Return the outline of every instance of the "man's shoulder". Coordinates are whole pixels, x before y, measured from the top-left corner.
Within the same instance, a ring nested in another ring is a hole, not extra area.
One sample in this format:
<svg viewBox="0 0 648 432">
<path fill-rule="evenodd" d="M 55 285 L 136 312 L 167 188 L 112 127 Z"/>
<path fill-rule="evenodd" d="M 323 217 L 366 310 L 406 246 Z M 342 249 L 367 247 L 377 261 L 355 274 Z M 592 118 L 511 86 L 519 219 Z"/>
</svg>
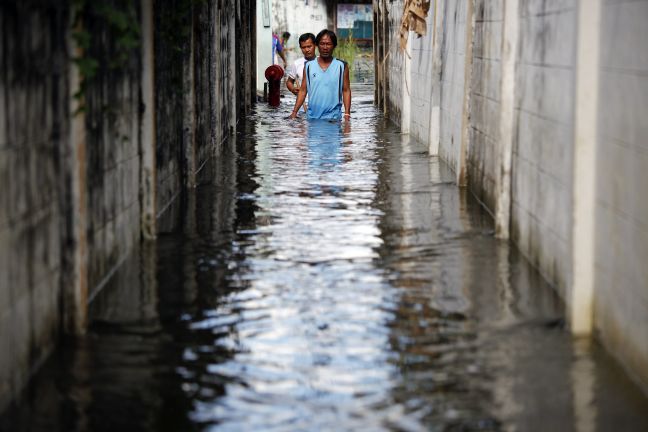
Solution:
<svg viewBox="0 0 648 432">
<path fill-rule="evenodd" d="M 306 62 L 306 59 L 303 57 L 301 57 L 293 62 L 293 65 L 298 68 L 301 67 L 303 67 Z"/>
<path fill-rule="evenodd" d="M 317 58 L 309 60 L 306 60 L 304 57 L 304 67 L 307 67 L 311 65 L 315 62 L 315 63 L 317 62 Z"/>
</svg>

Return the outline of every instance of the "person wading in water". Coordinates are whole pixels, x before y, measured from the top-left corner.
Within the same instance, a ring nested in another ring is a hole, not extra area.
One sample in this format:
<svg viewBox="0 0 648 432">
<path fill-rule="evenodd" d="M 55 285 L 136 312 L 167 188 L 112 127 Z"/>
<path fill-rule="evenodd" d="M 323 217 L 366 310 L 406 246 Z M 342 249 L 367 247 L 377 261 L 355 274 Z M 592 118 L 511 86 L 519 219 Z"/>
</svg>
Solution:
<svg viewBox="0 0 648 432">
<path fill-rule="evenodd" d="M 344 106 L 344 119 L 350 119 L 351 95 L 349 72 L 349 67 L 347 63 L 333 57 L 334 50 L 337 45 L 337 38 L 334 32 L 326 29 L 318 33 L 316 42 L 320 55 L 315 59 L 305 63 L 303 73 L 303 81 L 298 93 L 296 102 L 290 118 L 296 118 L 299 110 L 304 103 L 307 95 L 309 100 L 306 116 L 310 119 L 332 119 L 336 120 L 342 118 L 342 106 Z"/>
<path fill-rule="evenodd" d="M 315 59 L 316 43 L 316 37 L 311 33 L 304 33 L 299 38 L 299 45 L 302 52 L 303 56 L 298 59 L 288 68 L 287 73 L 286 87 L 296 96 L 298 95 L 300 86 L 303 81 L 303 72 L 305 63 Z M 304 106 L 304 110 L 306 110 L 307 106 L 305 102 Z"/>
</svg>

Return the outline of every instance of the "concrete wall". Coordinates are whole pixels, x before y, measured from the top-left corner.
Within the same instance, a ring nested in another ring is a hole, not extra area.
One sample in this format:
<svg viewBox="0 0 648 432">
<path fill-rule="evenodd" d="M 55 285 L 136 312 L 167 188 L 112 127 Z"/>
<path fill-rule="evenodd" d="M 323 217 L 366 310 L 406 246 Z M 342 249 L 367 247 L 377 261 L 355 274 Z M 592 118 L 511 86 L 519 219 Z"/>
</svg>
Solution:
<svg viewBox="0 0 648 432">
<path fill-rule="evenodd" d="M 311 1 L 307 4 L 302 0 L 272 0 L 273 24 L 272 30 L 280 36 L 285 30 L 291 33 L 291 37 L 288 42 L 287 47 L 289 49 L 288 56 L 288 60 L 299 58 L 302 54 L 299 48 L 298 39 L 301 34 L 309 32 L 317 35 L 317 33 L 323 29 L 328 28 L 327 19 L 329 13 L 335 14 L 335 9 L 329 11 L 325 1 Z"/>
<path fill-rule="evenodd" d="M 470 94 L 470 112 L 471 118 L 469 135 L 470 149 L 467 162 L 469 186 L 488 209 L 495 209 L 497 170 L 497 151 L 500 139 L 499 120 L 501 108 L 501 53 L 504 12 L 502 0 L 477 0 L 475 4 L 475 13 L 473 59 L 473 64 Z"/>
<path fill-rule="evenodd" d="M 154 45 L 155 77 L 155 110 L 157 115 L 156 136 L 157 208 L 157 228 L 159 232 L 169 232 L 176 228 L 178 217 L 180 213 L 180 191 L 183 183 L 182 160 L 183 90 L 183 55 L 182 46 L 187 35 L 178 34 L 176 28 L 191 28 L 191 16 L 187 13 L 183 15 L 177 15 L 173 13 L 178 9 L 178 1 L 168 0 L 158 1 L 160 7 L 155 8 Z"/>
<path fill-rule="evenodd" d="M 419 141 L 424 142 L 428 140 L 430 133 L 430 120 L 433 103 L 429 102 L 433 99 L 433 80 L 428 78 L 436 75 L 434 68 L 434 49 L 433 32 L 429 32 L 423 37 L 419 38 L 413 37 L 410 43 L 411 53 L 410 71 L 407 74 L 409 81 L 404 92 L 411 98 L 411 120 L 409 132 L 412 137 Z M 416 87 L 413 87 L 412 83 L 416 83 Z"/>
<path fill-rule="evenodd" d="M 401 119 L 403 105 L 401 104 L 405 87 L 405 76 L 400 72 L 404 70 L 405 62 L 405 55 L 397 48 L 399 43 L 398 34 L 402 12 L 402 0 L 398 0 L 394 2 L 382 2 L 382 8 L 385 12 L 387 18 L 383 32 L 387 32 L 382 37 L 388 41 L 387 47 L 388 51 L 387 59 L 384 65 L 384 73 L 385 77 L 389 77 L 386 95 L 386 103 L 390 118 L 394 123 L 399 124 L 403 127 Z M 408 85 L 413 84 L 411 81 Z"/>
<path fill-rule="evenodd" d="M 68 2 L 44 0 L 29 2 L 11 1 L 0 4 L 0 412 L 21 391 L 31 375 L 51 352 L 62 334 L 81 336 L 85 332 L 89 304 L 139 245 L 140 239 L 154 239 L 157 231 L 169 231 L 179 227 L 180 207 L 207 161 L 224 150 L 222 143 L 234 130 L 237 118 L 249 110 L 254 97 L 255 72 L 251 50 L 246 56 L 236 52 L 237 47 L 253 47 L 250 41 L 236 42 L 241 36 L 253 40 L 255 4 L 252 0 L 192 2 L 181 0 L 141 0 L 131 16 L 141 35 L 138 45 L 125 49 L 118 46 L 119 29 L 98 11 L 85 9 L 76 22 Z M 73 56 L 97 61 L 96 75 L 87 75 L 72 60 Z M 88 43 L 79 47 L 73 33 L 84 27 L 90 36 Z M 116 2 L 108 6 L 121 10 Z M 114 63 L 123 54 L 123 62 Z"/>
<path fill-rule="evenodd" d="M 157 2 L 155 35 L 156 83 L 157 136 L 158 204 L 158 231 L 165 232 L 176 230 L 180 212 L 181 185 L 195 186 L 197 177 L 209 158 L 220 152 L 223 140 L 229 136 L 236 124 L 237 114 L 251 110 L 254 92 L 254 14 L 257 8 L 254 2 L 238 2 L 234 7 L 223 1 L 200 2 L 180 15 L 173 13 L 184 4 L 181 0 L 166 0 Z M 188 29 L 184 34 L 172 31 L 177 27 Z"/>
<path fill-rule="evenodd" d="M 550 3 L 534 1 L 521 2 L 519 12 L 519 35 L 515 90 L 515 126 L 517 131 L 513 139 L 512 205 L 512 237 L 522 250 L 564 294 L 570 275 L 570 246 L 573 152 L 576 39 L 576 0 Z"/>
<path fill-rule="evenodd" d="M 648 265 L 648 150 L 648 52 L 644 46 L 648 36 L 648 1 L 630 2 L 604 2 L 601 14 L 600 47 L 600 70 L 598 122 L 599 139 L 596 153 L 595 264 L 595 325 L 605 343 L 613 352 L 622 353 L 622 360 L 648 388 Z"/>
<path fill-rule="evenodd" d="M 462 141 L 462 134 L 463 104 L 467 89 L 464 85 L 465 75 L 465 65 L 466 7 L 469 0 L 462 0 L 456 1 L 448 0 L 443 3 L 442 19 L 444 24 L 441 36 L 441 73 L 439 85 L 440 97 L 440 129 L 439 156 L 446 160 L 454 171 L 459 172 L 462 168 L 459 164 Z"/>
<path fill-rule="evenodd" d="M 446 160 L 455 172 L 458 184 L 467 186 L 495 218 L 498 236 L 511 239 L 565 299 L 572 330 L 576 333 L 596 332 L 607 347 L 627 366 L 629 371 L 648 388 L 648 257 L 647 150 L 648 132 L 644 119 L 648 109 L 647 58 L 642 43 L 648 36 L 648 3 L 607 1 L 473 0 L 432 0 L 426 35 L 418 40 L 412 32 L 405 56 L 396 43 L 404 1 L 375 0 L 377 50 L 383 49 L 380 40 L 392 40 L 386 53 L 376 52 L 376 58 L 389 61 L 384 74 L 377 74 L 377 102 L 403 131 L 429 144 L 430 152 Z M 403 82 L 417 91 L 403 92 Z M 389 20 L 389 28 L 380 24 Z"/>
<path fill-rule="evenodd" d="M 234 38 L 234 48 L 236 56 L 234 65 L 236 69 L 235 72 L 239 78 L 235 83 L 236 97 L 236 113 L 247 113 L 251 111 L 253 105 L 257 99 L 255 89 L 256 85 L 254 77 L 256 69 L 256 51 L 257 47 L 256 26 L 256 15 L 258 7 L 257 1 L 238 1 L 235 10 L 235 24 L 237 31 Z"/>
<path fill-rule="evenodd" d="M 101 289 L 107 280 L 123 262 L 140 236 L 140 209 L 139 200 L 140 98 L 141 84 L 139 50 L 130 50 L 129 58 L 116 67 L 112 65 L 121 53 L 115 45 L 104 41 L 117 39 L 118 35 L 106 20 L 100 19 L 88 11 L 82 18 L 93 29 L 90 45 L 86 52 L 88 57 L 97 59 L 99 66 L 95 76 L 89 81 L 85 94 L 85 167 L 87 218 L 86 222 L 88 261 L 88 295 L 90 299 Z"/>
<path fill-rule="evenodd" d="M 256 19 L 256 87 L 257 95 L 263 96 L 264 90 L 264 84 L 267 82 L 264 73 L 266 68 L 272 64 L 272 19 L 272 0 L 257 0 Z"/>
<path fill-rule="evenodd" d="M 0 409 L 24 386 L 34 365 L 41 364 L 54 345 L 61 316 L 58 304 L 61 294 L 61 251 L 64 246 L 66 218 L 62 210 L 64 180 L 61 160 L 67 156 L 64 144 L 69 125 L 69 114 L 67 108 L 67 54 L 65 37 L 49 37 L 64 34 L 67 23 L 67 8 L 53 1 L 43 3 L 41 7 L 31 7 L 18 2 L 0 3 Z"/>
</svg>

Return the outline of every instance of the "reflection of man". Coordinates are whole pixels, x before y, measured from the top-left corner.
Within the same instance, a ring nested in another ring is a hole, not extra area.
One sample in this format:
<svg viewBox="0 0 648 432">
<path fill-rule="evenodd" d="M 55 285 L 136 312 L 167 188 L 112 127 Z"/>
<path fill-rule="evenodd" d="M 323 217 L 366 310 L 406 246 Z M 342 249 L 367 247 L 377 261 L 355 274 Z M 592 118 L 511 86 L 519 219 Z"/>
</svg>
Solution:
<svg viewBox="0 0 648 432">
<path fill-rule="evenodd" d="M 337 43 L 337 38 L 334 32 L 324 29 L 317 35 L 316 42 L 320 55 L 314 60 L 305 63 L 303 75 L 304 79 L 298 93 L 296 104 L 289 118 L 295 118 L 308 94 L 309 102 L 307 110 L 308 118 L 323 119 L 339 119 L 343 116 L 341 111 L 343 104 L 345 110 L 344 115 L 345 119 L 350 117 L 351 93 L 348 64 L 332 56 Z"/>
<path fill-rule="evenodd" d="M 340 153 L 342 145 L 341 141 L 343 137 L 340 123 L 323 120 L 308 121 L 308 134 L 307 138 L 309 159 L 309 166 L 314 169 L 320 172 L 330 172 L 335 170 L 343 161 Z"/>
</svg>

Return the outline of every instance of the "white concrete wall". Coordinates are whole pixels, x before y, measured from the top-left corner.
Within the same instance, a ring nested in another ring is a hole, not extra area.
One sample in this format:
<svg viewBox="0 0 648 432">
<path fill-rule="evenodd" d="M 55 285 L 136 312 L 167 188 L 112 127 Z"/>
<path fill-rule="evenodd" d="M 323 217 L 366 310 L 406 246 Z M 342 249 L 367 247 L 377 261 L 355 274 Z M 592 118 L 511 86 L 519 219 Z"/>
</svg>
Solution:
<svg viewBox="0 0 648 432">
<path fill-rule="evenodd" d="M 402 14 L 403 4 L 403 0 L 396 0 L 392 3 L 384 3 L 384 7 L 388 14 L 389 28 L 389 56 L 386 63 L 386 75 L 389 80 L 389 87 L 387 97 L 389 116 L 392 121 L 400 126 L 401 123 L 401 116 L 403 105 L 403 77 L 402 73 L 405 63 L 404 58 L 405 54 L 399 50 L 399 40 L 398 35 Z"/>
<path fill-rule="evenodd" d="M 425 36 L 418 38 L 412 35 L 410 45 L 411 49 L 410 54 L 411 58 L 409 75 L 410 81 L 405 90 L 410 95 L 411 105 L 409 132 L 411 136 L 417 140 L 426 142 L 430 134 L 430 120 L 432 105 L 432 94 L 434 81 L 430 78 L 434 75 L 433 66 L 433 32 L 429 31 Z"/>
<path fill-rule="evenodd" d="M 599 140 L 597 145 L 595 232 L 595 325 L 605 343 L 648 386 L 648 120 L 648 51 L 645 46 L 648 39 L 648 1 L 612 2 L 603 2 L 600 38 L 601 43 L 598 123 Z"/>
<path fill-rule="evenodd" d="M 299 48 L 298 39 L 301 34 L 310 32 L 316 35 L 320 31 L 327 28 L 327 17 L 328 11 L 326 2 L 322 1 L 309 1 L 307 5 L 303 0 L 272 0 L 272 11 L 273 21 L 272 28 L 276 34 L 280 36 L 283 32 L 288 31 L 291 35 L 286 47 L 288 49 L 287 56 L 289 63 L 302 56 L 301 52 Z"/>
<path fill-rule="evenodd" d="M 258 95 L 263 95 L 264 85 L 267 82 L 265 78 L 265 69 L 272 64 L 272 0 L 257 0 L 256 9 L 256 67 L 257 71 L 256 76 L 256 87 Z M 270 19 L 270 27 L 264 27 L 263 14 L 264 1 L 267 1 Z"/>
<path fill-rule="evenodd" d="M 430 152 L 436 152 L 457 172 L 467 170 L 469 188 L 497 218 L 497 234 L 504 238 L 510 236 L 524 254 L 565 299 L 573 330 L 579 333 L 592 331 L 587 319 L 583 328 L 576 320 L 576 308 L 588 308 L 587 292 L 593 292 L 593 324 L 603 342 L 648 390 L 648 200 L 648 49 L 648 1 L 601 1 L 603 8 L 600 14 L 588 13 L 595 5 L 587 0 L 432 0 L 427 35 L 419 40 L 410 32 L 410 70 L 404 70 L 405 58 L 397 44 L 403 1 L 374 0 L 389 13 L 391 43 L 386 78 L 388 87 L 387 112 L 393 122 L 418 140 L 429 141 Z M 593 273 L 578 252 L 588 245 L 582 240 L 582 226 L 593 226 Z M 595 211 L 583 213 L 583 191 L 595 191 Z M 575 183 L 575 168 L 596 172 L 589 186 L 580 175 Z M 582 157 L 583 145 L 594 150 L 595 167 Z M 588 65 L 598 63 L 600 58 L 599 74 L 588 72 Z M 586 102 L 594 104 L 599 119 L 587 117 L 592 108 Z M 437 125 L 432 111 L 436 104 L 441 109 Z M 403 91 L 404 76 L 409 78 L 410 94 Z M 589 127 L 598 131 L 594 134 L 580 134 Z M 582 278 L 582 268 L 593 277 Z"/>
<path fill-rule="evenodd" d="M 563 294 L 569 278 L 572 181 L 572 152 L 574 117 L 574 87 L 576 32 L 576 0 L 566 0 L 558 2 L 534 1 L 520 1 L 520 29 L 516 73 L 515 112 L 517 133 L 514 137 L 513 149 L 512 204 L 512 237 L 521 249 L 549 280 L 554 281 Z"/>
<path fill-rule="evenodd" d="M 445 0 L 443 8 L 443 21 L 441 48 L 441 79 L 439 84 L 440 88 L 440 133 L 439 154 L 450 166 L 455 171 L 459 171 L 459 155 L 462 137 L 461 127 L 462 123 L 464 92 L 465 63 L 466 5 L 469 0 Z"/>
<path fill-rule="evenodd" d="M 501 108 L 501 58 L 504 0 L 475 0 L 475 31 L 473 53 L 473 66 L 470 93 L 470 111 L 471 117 L 469 133 L 470 141 L 470 150 L 467 164 L 469 185 L 479 199 L 491 210 L 495 209 L 498 146 L 500 138 L 499 119 Z"/>
</svg>

